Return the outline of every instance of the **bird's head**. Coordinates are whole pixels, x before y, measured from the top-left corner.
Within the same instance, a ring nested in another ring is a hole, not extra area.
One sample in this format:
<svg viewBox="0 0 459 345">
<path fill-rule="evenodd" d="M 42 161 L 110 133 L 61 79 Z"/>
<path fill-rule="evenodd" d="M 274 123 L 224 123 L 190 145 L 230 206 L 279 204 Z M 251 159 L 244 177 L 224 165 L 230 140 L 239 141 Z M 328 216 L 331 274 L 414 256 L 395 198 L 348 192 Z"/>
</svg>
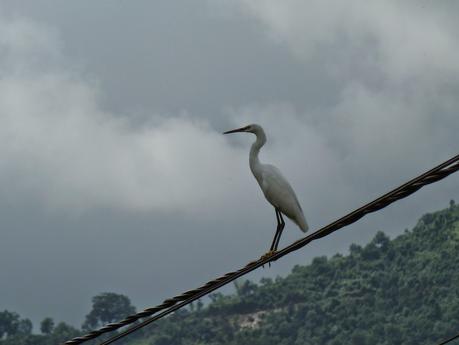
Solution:
<svg viewBox="0 0 459 345">
<path fill-rule="evenodd" d="M 251 124 L 237 129 L 236 129 L 224 132 L 223 134 L 227 134 L 241 132 L 245 132 L 252 133 L 256 134 L 262 132 L 263 130 L 261 126 L 257 124 Z"/>
</svg>

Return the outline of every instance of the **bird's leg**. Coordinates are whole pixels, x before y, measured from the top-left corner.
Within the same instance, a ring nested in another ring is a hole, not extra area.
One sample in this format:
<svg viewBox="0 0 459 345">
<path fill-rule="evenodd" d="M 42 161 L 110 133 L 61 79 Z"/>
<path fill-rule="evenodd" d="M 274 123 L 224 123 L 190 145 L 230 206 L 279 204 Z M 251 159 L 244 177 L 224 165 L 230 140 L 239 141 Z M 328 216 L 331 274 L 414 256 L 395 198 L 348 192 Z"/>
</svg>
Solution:
<svg viewBox="0 0 459 345">
<path fill-rule="evenodd" d="M 267 258 L 273 255 L 275 252 L 277 248 L 278 242 L 280 237 L 280 233 L 281 233 L 285 224 L 280 213 L 276 207 L 275 210 L 277 222 L 277 228 L 269 251 L 263 255 L 262 256 L 261 258 Z"/>
<path fill-rule="evenodd" d="M 271 253 L 275 251 L 275 248 L 280 229 L 281 224 L 280 215 L 279 217 L 279 212 L 276 208 L 275 210 L 277 222 L 277 225 L 276 232 L 273 239 L 270 249 L 268 253 Z"/>
<path fill-rule="evenodd" d="M 280 221 L 278 228 L 278 233 L 276 242 L 274 246 L 273 251 L 275 252 L 277 251 L 281 236 L 282 233 L 285 226 L 285 224 L 284 220 L 280 211 L 278 211 L 277 210 Z"/>
</svg>

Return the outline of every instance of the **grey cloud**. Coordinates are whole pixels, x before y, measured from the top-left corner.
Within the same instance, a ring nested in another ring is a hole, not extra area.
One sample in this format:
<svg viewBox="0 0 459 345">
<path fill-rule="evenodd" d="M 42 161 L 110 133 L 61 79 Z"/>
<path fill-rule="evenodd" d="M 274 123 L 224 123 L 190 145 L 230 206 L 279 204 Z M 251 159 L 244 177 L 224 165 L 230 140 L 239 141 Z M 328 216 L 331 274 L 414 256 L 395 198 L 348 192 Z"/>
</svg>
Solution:
<svg viewBox="0 0 459 345">
<path fill-rule="evenodd" d="M 458 53 L 457 26 L 450 24 L 454 22 L 454 12 L 447 6 L 437 6 L 427 1 L 405 2 L 390 1 L 369 4 L 359 0 L 345 3 L 338 1 L 311 1 L 307 2 L 287 1 L 281 3 L 273 1 L 241 1 L 240 3 L 243 10 L 261 21 L 269 28 L 268 32 L 276 39 L 287 43 L 292 50 L 300 59 L 308 61 L 318 54 L 324 59 L 323 63 L 329 63 L 336 73 L 350 78 L 345 69 L 358 63 L 359 73 L 363 67 L 374 69 L 388 78 L 397 80 L 411 78 L 421 78 L 426 75 L 430 77 L 445 77 L 444 73 L 458 72 L 456 61 Z M 359 79 L 359 75 L 355 73 L 352 77 Z M 360 73 L 364 78 L 366 73 Z"/>
<path fill-rule="evenodd" d="M 440 147 L 447 153 L 455 152 L 457 147 L 453 138 L 458 129 L 457 112 L 458 106 L 456 94 L 459 89 L 457 57 L 459 53 L 458 26 L 452 24 L 454 15 L 447 6 L 440 7 L 428 2 L 388 2 L 373 4 L 356 1 L 348 3 L 311 1 L 306 3 L 291 1 L 278 2 L 274 1 L 241 1 L 243 9 L 262 22 L 276 39 L 286 43 L 293 53 L 307 66 L 317 62 L 317 56 L 328 68 L 328 75 L 335 79 L 340 88 L 331 102 L 312 113 L 302 114 L 305 119 L 315 118 L 319 125 L 318 130 L 342 157 L 336 158 L 345 164 L 343 171 L 354 171 L 352 167 L 365 162 L 371 163 L 379 157 L 379 163 L 400 162 L 402 167 L 423 161 L 435 161 Z M 376 169 L 368 171 L 376 174 L 380 164 L 375 164 Z M 413 158 L 409 163 L 402 160 L 408 156 Z"/>
<path fill-rule="evenodd" d="M 57 45 L 52 39 L 48 39 L 46 30 L 34 30 L 34 23 L 26 23 L 27 30 L 23 30 L 24 25 L 4 21 L 1 28 L 14 38 L 3 40 L 2 49 L 12 52 L 13 58 L 8 58 L 12 72 L 5 71 L 0 82 L 1 154 L 5 158 L 0 178 L 5 194 L 18 199 L 32 197 L 44 201 L 47 206 L 77 211 L 81 208 L 110 207 L 147 211 L 156 210 L 191 210 L 193 206 L 205 202 L 212 206 L 232 193 L 221 182 L 202 192 L 215 174 L 223 180 L 238 178 L 229 173 L 228 167 L 237 159 L 237 151 L 226 145 L 222 136 L 209 128 L 205 121 L 194 120 L 186 115 L 170 118 L 154 117 L 140 129 L 131 127 L 128 120 L 102 110 L 99 105 L 97 87 L 79 76 L 59 69 L 43 72 L 33 66 L 36 55 L 53 55 Z M 41 43 L 38 50 L 36 44 L 37 40 Z"/>
</svg>

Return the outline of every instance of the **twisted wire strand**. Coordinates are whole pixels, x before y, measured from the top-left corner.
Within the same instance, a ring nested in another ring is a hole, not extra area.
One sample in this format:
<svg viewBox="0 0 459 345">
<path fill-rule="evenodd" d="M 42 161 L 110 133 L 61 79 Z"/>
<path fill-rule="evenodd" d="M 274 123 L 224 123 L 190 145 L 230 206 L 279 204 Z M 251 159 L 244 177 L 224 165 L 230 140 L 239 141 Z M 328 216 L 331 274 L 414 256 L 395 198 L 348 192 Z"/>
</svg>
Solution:
<svg viewBox="0 0 459 345">
<path fill-rule="evenodd" d="M 108 324 L 101 328 L 90 332 L 83 336 L 77 337 L 66 342 L 65 345 L 77 345 L 95 338 L 105 333 L 111 332 L 120 328 L 131 324 L 143 318 L 150 317 L 133 326 L 102 343 L 99 345 L 107 345 L 114 342 L 143 327 L 202 297 L 244 275 L 264 265 L 269 262 L 274 261 L 286 255 L 303 247 L 313 241 L 324 237 L 340 229 L 357 221 L 364 216 L 369 213 L 375 212 L 393 203 L 414 193 L 424 186 L 438 181 L 459 170 L 459 154 L 452 158 L 439 165 L 352 212 L 341 218 L 305 237 L 292 243 L 288 246 L 268 257 L 263 257 L 249 263 L 244 267 L 236 271 L 230 272 L 195 289 L 187 291 L 172 298 L 167 299 L 157 306 L 149 308 L 128 317 L 118 322 Z"/>
<path fill-rule="evenodd" d="M 457 334 L 452 337 L 445 340 L 438 344 L 436 345 L 444 345 L 451 342 L 452 341 L 459 338 L 459 333 Z"/>
</svg>

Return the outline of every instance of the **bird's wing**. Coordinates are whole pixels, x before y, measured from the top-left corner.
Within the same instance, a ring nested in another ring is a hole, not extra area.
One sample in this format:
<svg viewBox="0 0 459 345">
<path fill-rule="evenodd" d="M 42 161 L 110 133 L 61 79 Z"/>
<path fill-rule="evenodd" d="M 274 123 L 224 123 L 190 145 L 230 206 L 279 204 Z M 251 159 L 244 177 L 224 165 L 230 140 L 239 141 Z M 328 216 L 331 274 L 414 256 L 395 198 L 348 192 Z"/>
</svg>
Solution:
<svg viewBox="0 0 459 345">
<path fill-rule="evenodd" d="M 307 232 L 308 226 L 302 210 L 301 206 L 293 189 L 289 183 L 284 177 L 277 167 L 270 165 L 263 165 L 262 172 L 262 177 L 260 185 L 266 198 L 273 206 L 281 211 L 285 215 L 296 223 L 302 231 Z"/>
<path fill-rule="evenodd" d="M 265 193 L 266 198 L 276 207 L 280 209 L 286 208 L 286 204 L 294 204 L 301 210 L 301 206 L 299 202 L 293 189 L 287 180 L 282 174 L 278 168 L 272 165 L 266 164 L 264 167 L 262 175 L 262 188 Z"/>
</svg>

